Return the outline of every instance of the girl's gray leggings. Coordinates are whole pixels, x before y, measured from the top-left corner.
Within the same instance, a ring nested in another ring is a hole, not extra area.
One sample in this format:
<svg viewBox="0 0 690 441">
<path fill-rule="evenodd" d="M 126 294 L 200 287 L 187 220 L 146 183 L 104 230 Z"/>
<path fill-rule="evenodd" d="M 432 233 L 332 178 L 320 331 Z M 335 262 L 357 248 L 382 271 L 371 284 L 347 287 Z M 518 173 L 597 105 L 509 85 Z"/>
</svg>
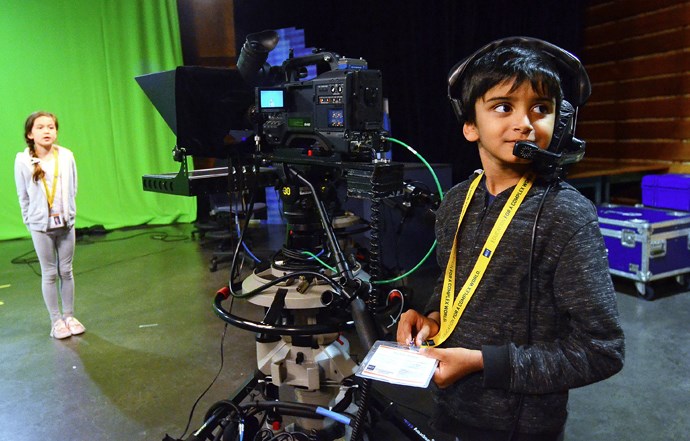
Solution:
<svg viewBox="0 0 690 441">
<path fill-rule="evenodd" d="M 52 324 L 59 319 L 72 316 L 74 308 L 74 285 L 72 265 L 75 246 L 75 229 L 71 228 L 62 228 L 46 232 L 36 231 L 31 231 L 32 240 L 40 263 L 42 278 L 42 293 Z M 62 301 L 62 315 L 59 308 L 58 295 Z M 58 287 L 58 278 L 60 282 Z"/>
</svg>

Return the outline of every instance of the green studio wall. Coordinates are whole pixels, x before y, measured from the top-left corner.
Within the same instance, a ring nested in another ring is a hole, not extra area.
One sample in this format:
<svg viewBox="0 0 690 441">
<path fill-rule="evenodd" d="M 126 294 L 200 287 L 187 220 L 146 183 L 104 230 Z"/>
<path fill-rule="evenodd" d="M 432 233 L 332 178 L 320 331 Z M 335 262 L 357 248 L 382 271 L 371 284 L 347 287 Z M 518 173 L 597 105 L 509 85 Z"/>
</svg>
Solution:
<svg viewBox="0 0 690 441">
<path fill-rule="evenodd" d="M 146 224 L 162 224 L 193 221 L 196 215 L 195 198 L 162 194 L 142 191 L 141 177 L 146 174 L 176 172 L 181 165 L 173 161 L 171 152 L 176 138 L 133 78 L 139 75 L 173 69 L 182 63 L 176 0 L 0 0 L 0 240 L 28 237 L 28 232 L 22 222 L 13 175 L 15 154 L 24 148 L 23 127 L 25 118 L 35 110 L 51 111 L 59 117 L 58 143 L 72 150 L 76 157 L 79 180 L 77 199 L 77 228 L 101 224 L 107 229 Z"/>
</svg>

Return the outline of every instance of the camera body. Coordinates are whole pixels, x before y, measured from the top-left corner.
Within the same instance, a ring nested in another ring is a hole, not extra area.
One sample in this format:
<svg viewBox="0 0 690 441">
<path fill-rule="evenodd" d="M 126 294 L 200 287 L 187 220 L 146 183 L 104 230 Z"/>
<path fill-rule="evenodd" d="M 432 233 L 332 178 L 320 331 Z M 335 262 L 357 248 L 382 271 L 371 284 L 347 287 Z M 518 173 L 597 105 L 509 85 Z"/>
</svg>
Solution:
<svg viewBox="0 0 690 441">
<path fill-rule="evenodd" d="M 370 161 L 389 148 L 384 140 L 382 82 L 381 72 L 377 70 L 367 70 L 364 60 L 351 60 L 328 53 L 320 58 L 316 56 L 288 59 L 279 69 L 284 75 L 285 81 L 276 85 L 255 87 L 255 108 L 258 124 L 257 133 L 266 145 L 270 146 L 278 159 L 295 159 L 300 157 L 326 161 Z M 326 59 L 331 60 L 327 65 L 329 70 L 310 80 L 292 80 L 300 66 Z"/>
</svg>

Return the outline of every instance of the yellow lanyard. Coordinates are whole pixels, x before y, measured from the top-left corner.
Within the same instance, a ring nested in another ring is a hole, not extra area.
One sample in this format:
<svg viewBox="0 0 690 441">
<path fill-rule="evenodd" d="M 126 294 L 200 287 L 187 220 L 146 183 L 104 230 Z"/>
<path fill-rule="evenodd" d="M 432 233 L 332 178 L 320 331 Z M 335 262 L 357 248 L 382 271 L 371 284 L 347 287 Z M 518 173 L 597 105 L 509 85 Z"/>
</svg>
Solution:
<svg viewBox="0 0 690 441">
<path fill-rule="evenodd" d="M 42 179 L 48 201 L 49 209 L 51 209 L 55 198 L 58 178 L 58 154 L 57 149 L 53 146 L 53 155 L 55 164 L 54 171 L 52 186 L 52 193 L 48 188 L 45 176 Z"/>
<path fill-rule="evenodd" d="M 443 291 L 441 295 L 440 309 L 441 319 L 439 333 L 431 340 L 427 341 L 428 346 L 438 346 L 448 338 L 457 325 L 460 318 L 481 280 L 502 237 L 533 183 L 533 176 L 530 172 L 523 176 L 512 192 L 509 200 L 505 205 L 501 214 L 495 223 L 470 274 L 453 301 L 453 295 L 455 288 L 455 275 L 457 256 L 457 243 L 461 224 L 474 194 L 483 175 L 483 173 L 474 179 L 468 190 L 458 222 L 458 225 L 446 269 L 444 279 Z"/>
</svg>

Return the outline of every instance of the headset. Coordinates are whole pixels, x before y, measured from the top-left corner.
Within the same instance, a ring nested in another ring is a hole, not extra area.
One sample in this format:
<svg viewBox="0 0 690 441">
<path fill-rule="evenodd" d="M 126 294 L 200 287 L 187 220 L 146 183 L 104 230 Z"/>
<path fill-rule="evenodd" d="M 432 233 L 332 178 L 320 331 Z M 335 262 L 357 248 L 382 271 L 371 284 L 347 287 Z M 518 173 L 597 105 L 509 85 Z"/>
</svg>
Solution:
<svg viewBox="0 0 690 441">
<path fill-rule="evenodd" d="M 458 63 L 450 71 L 448 77 L 448 97 L 455 114 L 461 124 L 465 122 L 463 107 L 470 103 L 463 103 L 462 91 L 463 85 L 475 62 L 485 55 L 501 47 L 516 46 L 535 50 L 541 54 L 555 66 L 559 74 L 564 94 L 564 98 L 559 106 L 558 116 L 551 143 L 545 151 L 532 142 L 524 141 L 516 143 L 513 154 L 522 158 L 532 160 L 537 173 L 546 178 L 557 178 L 563 175 L 565 166 L 581 160 L 585 152 L 585 142 L 574 137 L 578 109 L 585 104 L 591 93 L 591 84 L 587 73 L 579 59 L 569 52 L 548 42 L 531 37 L 517 36 L 497 40 L 487 44 L 471 55 Z"/>
</svg>

